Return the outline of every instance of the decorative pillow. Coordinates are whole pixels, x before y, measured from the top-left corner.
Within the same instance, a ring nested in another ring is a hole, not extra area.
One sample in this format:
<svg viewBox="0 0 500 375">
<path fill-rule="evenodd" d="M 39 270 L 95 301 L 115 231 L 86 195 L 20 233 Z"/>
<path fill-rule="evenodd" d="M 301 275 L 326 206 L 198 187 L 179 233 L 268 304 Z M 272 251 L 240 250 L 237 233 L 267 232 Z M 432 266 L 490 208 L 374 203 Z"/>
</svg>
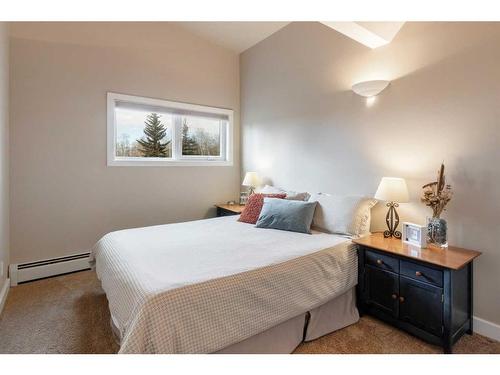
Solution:
<svg viewBox="0 0 500 375">
<path fill-rule="evenodd" d="M 276 194 L 283 193 L 287 194 L 285 199 L 289 200 L 293 200 L 306 201 L 310 198 L 310 194 L 306 192 L 302 192 L 288 191 L 272 186 L 268 185 L 266 185 L 258 191 L 259 193 L 268 194 Z"/>
<path fill-rule="evenodd" d="M 286 195 L 285 193 L 279 194 L 267 194 L 255 193 L 250 195 L 243 211 L 242 212 L 238 221 L 253 224 L 255 224 L 257 221 L 264 203 L 264 197 L 277 198 L 284 199 Z"/>
<path fill-rule="evenodd" d="M 369 233 L 371 216 L 371 208 L 377 203 L 376 199 L 357 196 L 342 196 L 319 193 L 312 196 L 308 201 L 318 201 L 318 206 L 313 217 L 313 226 L 327 232 L 355 236 L 360 236 Z"/>
<path fill-rule="evenodd" d="M 310 229 L 312 222 L 317 202 L 308 202 L 292 200 L 270 198 L 266 197 L 260 214 L 256 224 L 256 228 L 269 228 L 296 232 L 305 233 L 310 233 Z"/>
</svg>

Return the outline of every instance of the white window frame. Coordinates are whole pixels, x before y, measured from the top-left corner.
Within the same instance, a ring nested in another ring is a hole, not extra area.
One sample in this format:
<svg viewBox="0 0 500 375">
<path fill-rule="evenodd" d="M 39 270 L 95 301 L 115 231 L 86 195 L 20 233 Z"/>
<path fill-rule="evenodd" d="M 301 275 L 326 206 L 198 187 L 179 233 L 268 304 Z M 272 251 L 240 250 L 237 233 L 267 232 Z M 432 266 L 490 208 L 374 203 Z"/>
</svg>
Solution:
<svg viewBox="0 0 500 375">
<path fill-rule="evenodd" d="M 107 166 L 233 166 L 233 127 L 234 111 L 229 109 L 192 104 L 123 94 L 108 92 L 107 95 Z M 117 102 L 125 102 L 178 109 L 203 113 L 210 113 L 227 116 L 228 120 L 225 132 L 221 121 L 220 128 L 221 141 L 220 146 L 221 156 L 182 156 L 182 124 L 178 121 L 174 121 L 174 129 L 172 129 L 172 158 L 166 158 L 122 157 L 116 157 L 116 124 L 115 107 Z"/>
</svg>

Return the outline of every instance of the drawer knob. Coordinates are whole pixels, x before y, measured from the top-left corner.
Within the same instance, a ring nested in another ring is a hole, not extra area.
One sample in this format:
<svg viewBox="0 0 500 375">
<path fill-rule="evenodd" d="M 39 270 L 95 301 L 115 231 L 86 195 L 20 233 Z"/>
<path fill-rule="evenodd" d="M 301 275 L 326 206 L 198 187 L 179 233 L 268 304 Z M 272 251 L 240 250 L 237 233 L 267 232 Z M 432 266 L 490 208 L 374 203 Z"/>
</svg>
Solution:
<svg viewBox="0 0 500 375">
<path fill-rule="evenodd" d="M 402 296 L 400 296 L 399 299 L 402 304 L 405 300 L 406 299 Z"/>
<path fill-rule="evenodd" d="M 415 275 L 418 277 L 422 276 L 422 272 L 418 271 L 416 271 Z"/>
<path fill-rule="evenodd" d="M 380 259 L 377 259 L 376 263 L 380 265 L 384 264 L 382 263 L 384 262 Z"/>
<path fill-rule="evenodd" d="M 392 294 L 392 299 L 396 300 L 397 298 L 397 294 Z"/>
</svg>

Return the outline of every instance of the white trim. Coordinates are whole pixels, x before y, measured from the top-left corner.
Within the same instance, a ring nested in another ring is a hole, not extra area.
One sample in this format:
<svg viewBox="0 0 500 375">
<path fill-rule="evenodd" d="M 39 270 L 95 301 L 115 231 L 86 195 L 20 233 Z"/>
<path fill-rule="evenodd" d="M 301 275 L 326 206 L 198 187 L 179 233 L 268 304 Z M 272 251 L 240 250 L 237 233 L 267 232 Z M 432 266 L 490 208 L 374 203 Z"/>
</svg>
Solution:
<svg viewBox="0 0 500 375">
<path fill-rule="evenodd" d="M 172 166 L 233 166 L 233 143 L 234 111 L 230 109 L 206 106 L 194 104 L 143 97 L 107 92 L 107 166 L 151 166 L 155 167 Z M 227 128 L 225 136 L 221 136 L 222 140 L 225 140 L 225 145 L 221 145 L 221 152 L 224 156 L 212 157 L 186 157 L 176 158 L 176 154 L 180 154 L 179 149 L 180 145 L 179 140 L 179 131 L 173 131 L 172 144 L 172 158 L 167 159 L 163 158 L 116 158 L 116 149 L 115 103 L 120 101 L 154 106 L 169 107 L 196 112 L 211 113 L 227 116 L 228 120 Z"/>
<path fill-rule="evenodd" d="M 186 159 L 178 160 L 164 160 L 162 159 L 156 160 L 152 158 L 148 158 L 147 160 L 141 160 L 147 158 L 136 158 L 139 160 L 134 160 L 131 158 L 120 160 L 116 160 L 108 161 L 108 166 L 119 167 L 121 166 L 126 167 L 161 167 L 170 166 L 174 167 L 193 166 L 232 166 L 234 162 L 223 160 L 225 161 L 207 159 L 201 160 Z"/>
<path fill-rule="evenodd" d="M 480 318 L 475 316 L 473 318 L 473 330 L 474 332 L 487 337 L 495 340 L 500 342 L 500 325 L 494 323 Z"/>
<path fill-rule="evenodd" d="M 0 314 L 2 313 L 7 297 L 9 290 L 10 283 L 10 279 L 9 278 L 5 279 L 5 280 L 1 290 L 0 291 Z"/>
</svg>

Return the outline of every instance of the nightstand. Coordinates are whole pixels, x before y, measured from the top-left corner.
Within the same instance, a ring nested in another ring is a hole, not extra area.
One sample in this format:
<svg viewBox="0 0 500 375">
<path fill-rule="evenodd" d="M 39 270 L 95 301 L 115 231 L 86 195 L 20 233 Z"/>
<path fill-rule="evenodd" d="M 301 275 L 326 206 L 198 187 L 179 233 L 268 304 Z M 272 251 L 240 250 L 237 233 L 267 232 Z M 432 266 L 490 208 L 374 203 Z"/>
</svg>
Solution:
<svg viewBox="0 0 500 375">
<path fill-rule="evenodd" d="M 234 205 L 226 204 L 216 204 L 215 206 L 217 210 L 217 217 L 226 216 L 238 215 L 242 212 L 245 207 L 245 205 L 233 204 Z"/>
<path fill-rule="evenodd" d="M 382 233 L 373 234 L 352 241 L 358 245 L 358 273 L 357 302 L 360 313 L 367 313 L 433 344 L 442 346 L 445 353 L 451 353 L 453 344 L 465 333 L 473 334 L 473 260 L 481 254 L 477 251 L 451 247 L 442 249 L 430 246 L 423 249 L 403 243 L 400 239 L 384 238 Z"/>
</svg>

